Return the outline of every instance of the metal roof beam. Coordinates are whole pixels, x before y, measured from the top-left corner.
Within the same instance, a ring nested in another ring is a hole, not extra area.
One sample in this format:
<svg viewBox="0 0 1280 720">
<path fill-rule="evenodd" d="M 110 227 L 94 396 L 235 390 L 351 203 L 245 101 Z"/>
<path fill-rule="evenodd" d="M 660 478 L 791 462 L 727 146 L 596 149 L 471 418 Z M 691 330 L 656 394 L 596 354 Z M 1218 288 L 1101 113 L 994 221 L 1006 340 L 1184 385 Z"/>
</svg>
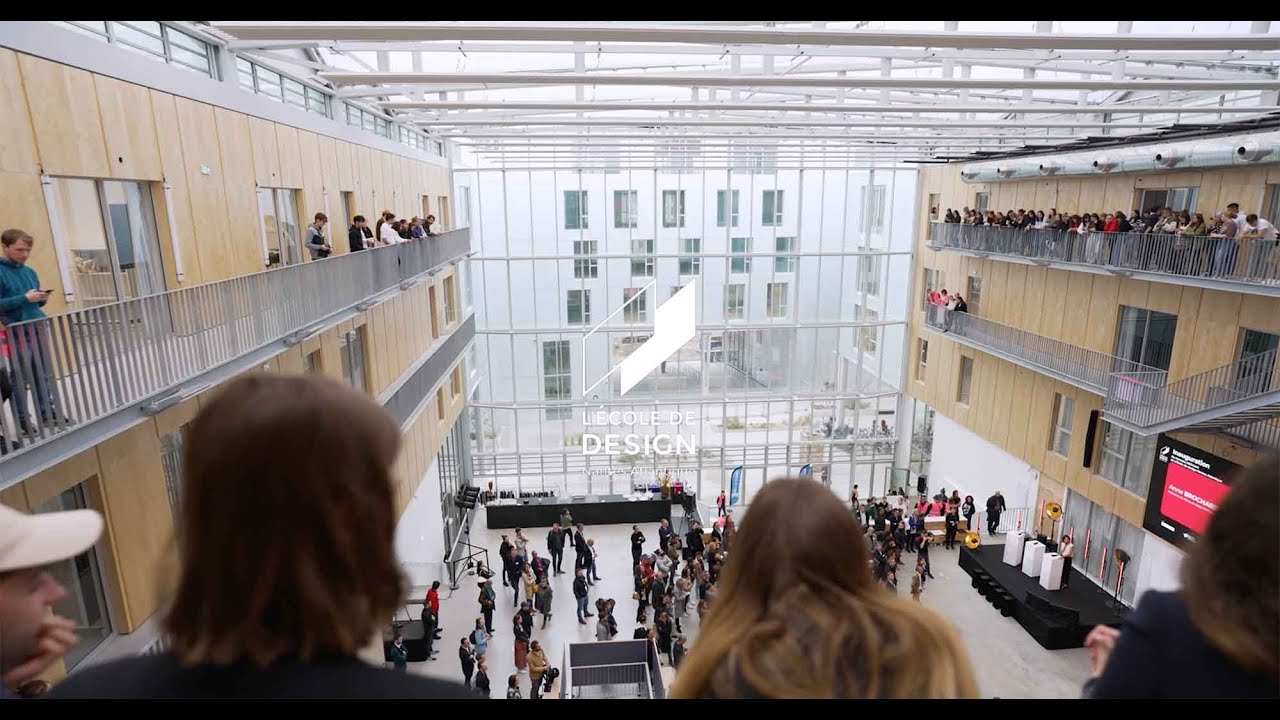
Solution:
<svg viewBox="0 0 1280 720">
<path fill-rule="evenodd" d="M 1068 129 L 1073 128 L 1132 128 L 1136 129 L 1166 127 L 1168 123 L 1156 122 L 1128 123 L 1064 121 L 1034 122 L 1012 121 L 1005 119 L 963 121 L 900 119 L 862 120 L 816 120 L 770 119 L 758 118 L 735 120 L 731 119 L 719 120 L 700 118 L 641 118 L 592 118 L 481 120 L 451 119 L 434 121 L 432 125 L 447 127 L 531 125 L 570 126 L 717 126 L 727 127 L 750 126 L 822 127 L 875 127 L 999 128 L 1004 127 L 1017 129 L 1044 128 Z"/>
<path fill-rule="evenodd" d="M 876 113 L 1004 113 L 1015 112 L 1057 114 L 1150 113 L 1216 114 L 1220 113 L 1253 114 L 1280 111 L 1280 106 L 1235 106 L 1226 108 L 1214 106 L 1140 105 L 1129 106 L 1118 104 L 1074 106 L 1048 106 L 1013 104 L 924 105 L 833 103 L 732 103 L 639 101 L 624 102 L 494 101 L 382 101 L 378 105 L 389 110 L 426 110 L 449 111 L 490 110 L 517 112 L 536 110 L 568 112 L 624 111 L 629 110 L 660 111 L 683 110 L 697 111 L 798 112 L 857 114 Z"/>
</svg>

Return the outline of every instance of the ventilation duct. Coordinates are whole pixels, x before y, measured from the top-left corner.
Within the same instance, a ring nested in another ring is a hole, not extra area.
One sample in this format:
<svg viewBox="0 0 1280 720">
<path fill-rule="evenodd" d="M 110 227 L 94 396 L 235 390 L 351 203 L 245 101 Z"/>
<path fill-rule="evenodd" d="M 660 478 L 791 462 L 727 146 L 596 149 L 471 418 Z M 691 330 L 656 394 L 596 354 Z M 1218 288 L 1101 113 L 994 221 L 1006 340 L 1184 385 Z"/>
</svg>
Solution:
<svg viewBox="0 0 1280 720">
<path fill-rule="evenodd" d="M 962 168 L 961 177 L 964 182 L 971 183 L 1012 180 L 1035 177 L 1166 171 L 1172 169 L 1201 168 L 1224 168 L 1262 163 L 1280 162 L 1280 132 L 1241 134 L 1181 142 L 1149 143 L 1111 149 L 1104 154 L 1084 151 L 1046 155 L 1041 159 L 992 161 L 967 165 Z"/>
</svg>

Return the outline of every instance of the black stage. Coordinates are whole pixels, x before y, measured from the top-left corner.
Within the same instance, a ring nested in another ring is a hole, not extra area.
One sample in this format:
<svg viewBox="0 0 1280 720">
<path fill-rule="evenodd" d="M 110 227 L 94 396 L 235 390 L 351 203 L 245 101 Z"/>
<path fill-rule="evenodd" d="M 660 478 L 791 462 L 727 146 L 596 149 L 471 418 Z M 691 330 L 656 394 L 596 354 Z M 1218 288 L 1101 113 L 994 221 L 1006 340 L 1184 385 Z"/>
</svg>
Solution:
<svg viewBox="0 0 1280 720">
<path fill-rule="evenodd" d="M 486 509 L 486 522 L 489 529 L 549 527 L 559 520 L 561 509 L 568 508 L 574 521 L 587 525 L 655 523 L 663 519 L 670 519 L 673 500 L 642 500 L 630 501 L 619 495 L 598 495 L 594 501 L 589 501 L 581 496 L 574 498 L 529 498 L 520 500 L 517 504 L 489 504 Z"/>
<path fill-rule="evenodd" d="M 974 579 L 975 587 L 1005 615 L 1013 618 L 1047 650 L 1082 647 L 1089 630 L 1102 623 L 1118 628 L 1123 622 L 1123 613 L 1110 606 L 1114 599 L 1073 567 L 1069 588 L 1049 592 L 1040 586 L 1038 579 L 1026 576 L 1019 567 L 1009 566 L 1002 561 L 1004 545 L 983 545 L 976 550 L 960 549 L 959 566 Z"/>
</svg>

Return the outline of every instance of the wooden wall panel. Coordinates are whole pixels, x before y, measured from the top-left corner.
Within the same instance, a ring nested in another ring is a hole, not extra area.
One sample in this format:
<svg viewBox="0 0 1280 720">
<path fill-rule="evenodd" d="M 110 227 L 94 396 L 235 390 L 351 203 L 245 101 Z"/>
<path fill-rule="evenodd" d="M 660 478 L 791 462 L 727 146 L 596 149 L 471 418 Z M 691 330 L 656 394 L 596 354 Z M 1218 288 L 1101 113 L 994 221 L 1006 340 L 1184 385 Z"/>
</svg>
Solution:
<svg viewBox="0 0 1280 720">
<path fill-rule="evenodd" d="M 248 120 L 252 151 L 252 160 L 255 182 L 262 187 L 282 187 L 279 152 L 274 123 L 255 117 L 242 116 Z"/>
<path fill-rule="evenodd" d="M 275 129 L 280 165 L 280 182 L 282 187 L 299 189 L 303 187 L 303 177 L 297 129 L 292 127 L 273 123 Z"/>
<path fill-rule="evenodd" d="M 1203 290 L 1194 336 L 1184 335 L 1181 330 L 1181 318 L 1174 346 L 1181 342 L 1193 341 L 1191 358 L 1187 370 L 1188 375 L 1198 373 L 1232 362 L 1237 351 L 1238 333 L 1238 322 L 1242 295 L 1212 290 Z"/>
<path fill-rule="evenodd" d="M 180 135 L 190 201 L 191 223 L 188 229 L 193 238 L 193 246 L 198 255 L 202 282 L 209 282 L 230 277 L 237 264 L 227 240 L 228 205 L 219 144 L 219 134 L 212 107 L 183 98 L 175 98 L 174 102 Z M 209 170 L 208 174 L 202 173 L 202 167 Z"/>
<path fill-rule="evenodd" d="M 1086 346 L 1089 321 L 1090 298 L 1093 285 L 1094 275 L 1078 272 L 1067 272 L 1067 291 L 1062 310 L 1063 318 L 1060 339 L 1077 346 Z"/>
<path fill-rule="evenodd" d="M 56 465 L 40 472 L 24 481 L 22 485 L 25 493 L 27 506 L 34 511 L 41 505 L 47 502 L 66 490 L 91 478 L 98 472 L 97 458 L 94 450 L 86 450 L 62 461 Z"/>
<path fill-rule="evenodd" d="M 164 178 L 157 139 L 157 130 L 151 106 L 151 93 L 147 88 L 102 76 L 93 76 L 105 140 L 107 156 L 112 178 L 159 181 Z"/>
<path fill-rule="evenodd" d="M 1280 335 L 1280 298 L 1271 298 L 1255 295 L 1242 295 L 1239 319 L 1239 323 L 1241 327 Z"/>
<path fill-rule="evenodd" d="M 1063 315 L 1066 309 L 1067 279 L 1067 272 L 1040 267 L 1029 268 L 1023 318 L 1025 328 L 1038 334 L 1056 338 L 1061 337 L 1062 331 Z"/>
<path fill-rule="evenodd" d="M 1092 288 L 1087 310 L 1088 322 L 1085 343 L 1089 349 L 1109 354 L 1113 353 L 1116 334 L 1116 325 L 1119 317 L 1118 304 L 1120 278 L 1096 275 L 1092 277 Z"/>
<path fill-rule="evenodd" d="M 154 118 L 162 174 L 171 187 L 170 198 L 174 220 L 178 228 L 178 241 L 186 284 L 193 285 L 201 283 L 203 277 L 192 217 L 190 194 L 183 152 L 183 145 L 173 96 L 151 90 L 151 107 Z M 171 247 L 172 230 L 168 226 L 168 212 L 164 204 L 164 194 L 160 192 L 160 200 L 156 205 L 156 217 L 162 242 L 162 258 L 166 274 L 166 288 L 178 287 Z"/>
<path fill-rule="evenodd" d="M 1027 328 L 1027 322 L 1024 316 L 1025 303 L 1027 299 L 1026 282 L 1028 267 L 1020 264 L 1010 264 L 1008 270 L 1005 318 L 1002 322 L 1017 328 Z"/>
<path fill-rule="evenodd" d="M 41 166 L 48 174 L 104 178 L 111 177 L 100 115 L 95 96 L 93 77 L 89 72 L 20 54 L 18 58 Z"/>
<path fill-rule="evenodd" d="M 172 518 L 160 456 L 160 447 L 153 423 L 147 422 L 106 440 L 97 447 L 101 483 L 106 506 L 108 527 L 116 557 L 116 564 L 125 593 L 121 631 L 130 633 L 156 610 L 160 594 L 155 571 L 161 550 L 169 543 L 172 533 Z"/>
<path fill-rule="evenodd" d="M 4 122 L 0 122 L 0 172 L 37 173 L 39 168 L 35 137 L 27 107 L 24 87 L 17 54 L 5 48 L 0 48 L 0 106 L 7 109 Z"/>
<path fill-rule="evenodd" d="M 1121 280 L 1118 301 L 1120 305 L 1139 308 L 1148 308 L 1150 287 L 1150 282 L 1126 278 Z"/>
<path fill-rule="evenodd" d="M 345 141 L 329 139 L 334 149 L 334 159 L 337 175 L 337 184 L 340 191 L 357 192 L 359 188 L 357 183 L 358 173 L 353 167 L 352 154 L 352 146 Z M 357 210 L 358 213 L 364 210 Z"/>
<path fill-rule="evenodd" d="M 45 204 L 39 176 L 35 174 L 0 172 L 0 222 L 6 227 L 16 227 L 24 230 L 32 236 L 35 242 L 28 264 L 38 274 L 42 285 L 61 289 L 61 282 Z M 67 307 L 63 294 L 59 292 L 50 297 L 44 309 L 47 315 L 64 312 Z"/>
<path fill-rule="evenodd" d="M 219 280 L 263 270 L 262 248 L 260 225 L 263 221 L 254 181 L 255 174 L 254 161 L 257 140 L 253 138 L 252 119 L 242 114 L 216 107 L 214 112 L 222 162 L 222 177 L 227 200 L 227 215 L 223 226 L 228 229 L 221 239 L 222 251 L 213 253 L 219 265 L 205 264 L 206 269 L 218 268 L 217 275 L 207 272 L 206 280 Z"/>
</svg>

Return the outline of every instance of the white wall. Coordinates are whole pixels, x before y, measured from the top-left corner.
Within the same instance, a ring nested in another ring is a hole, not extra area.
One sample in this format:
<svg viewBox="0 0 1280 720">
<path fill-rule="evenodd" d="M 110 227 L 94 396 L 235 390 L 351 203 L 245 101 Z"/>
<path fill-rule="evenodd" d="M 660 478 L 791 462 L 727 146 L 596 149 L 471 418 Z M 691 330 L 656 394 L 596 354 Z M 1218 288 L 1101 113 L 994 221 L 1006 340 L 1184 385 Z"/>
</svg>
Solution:
<svg viewBox="0 0 1280 720">
<path fill-rule="evenodd" d="M 1146 532 L 1144 539 L 1135 595 L 1133 604 L 1134 608 L 1146 590 L 1166 591 L 1181 589 L 1181 565 L 1186 553 L 1151 533 Z"/>
<path fill-rule="evenodd" d="M 434 580 L 448 581 L 443 562 L 445 550 L 444 534 L 438 470 L 438 460 L 434 460 L 396 527 L 395 542 L 396 555 L 413 587 L 428 585 Z"/>
<path fill-rule="evenodd" d="M 937 412 L 935 417 L 931 472 L 929 483 L 931 489 L 945 487 L 949 495 L 952 489 L 959 489 L 961 496 L 973 495 L 980 511 L 985 508 L 985 500 L 997 490 L 1002 492 L 1008 508 L 1028 508 L 1034 505 L 1038 490 L 1038 472 L 1021 460 L 1009 454 Z"/>
</svg>

